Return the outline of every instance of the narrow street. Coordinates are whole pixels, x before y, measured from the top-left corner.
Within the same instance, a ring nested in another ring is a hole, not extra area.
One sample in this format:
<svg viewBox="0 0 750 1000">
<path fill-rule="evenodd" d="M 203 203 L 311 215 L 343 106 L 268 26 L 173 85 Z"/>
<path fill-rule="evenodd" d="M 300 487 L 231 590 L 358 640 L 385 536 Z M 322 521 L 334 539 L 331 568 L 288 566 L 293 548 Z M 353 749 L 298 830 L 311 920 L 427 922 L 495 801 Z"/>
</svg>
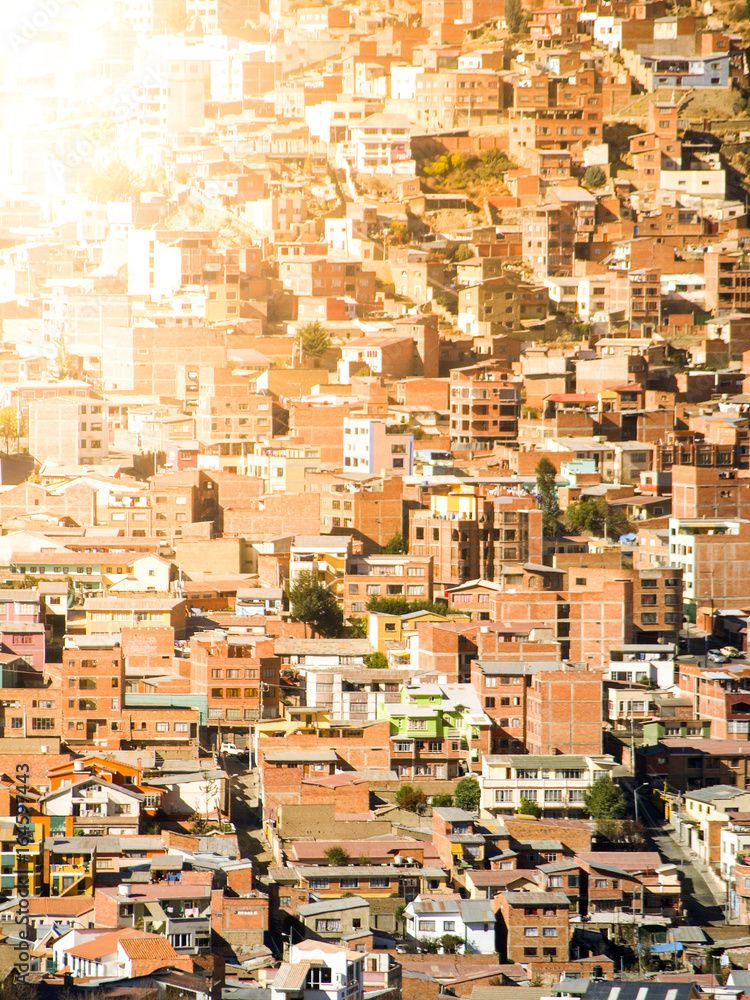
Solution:
<svg viewBox="0 0 750 1000">
<path fill-rule="evenodd" d="M 230 776 L 231 818 L 236 830 L 241 856 L 253 859 L 255 878 L 265 875 L 272 860 L 262 829 L 257 784 L 257 772 L 240 766 L 229 757 L 222 764 Z"/>
<path fill-rule="evenodd" d="M 665 860 L 680 866 L 682 874 L 682 904 L 693 924 L 705 926 L 711 924 L 718 925 L 724 923 L 724 894 L 709 876 L 705 875 L 706 867 L 685 847 L 676 841 L 671 835 L 673 831 L 649 801 L 646 795 L 640 795 L 638 803 L 639 817 L 643 823 L 647 847 L 660 853 Z M 626 792 L 630 797 L 632 806 L 632 782 L 625 781 Z"/>
</svg>

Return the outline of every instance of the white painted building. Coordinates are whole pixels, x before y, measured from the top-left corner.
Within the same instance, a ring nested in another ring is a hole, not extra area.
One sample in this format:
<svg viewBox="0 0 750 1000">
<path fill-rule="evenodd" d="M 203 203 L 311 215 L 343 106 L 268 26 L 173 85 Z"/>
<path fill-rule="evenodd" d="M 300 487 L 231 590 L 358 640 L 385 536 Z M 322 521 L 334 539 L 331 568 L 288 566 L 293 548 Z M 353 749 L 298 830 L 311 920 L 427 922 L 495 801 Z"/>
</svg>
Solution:
<svg viewBox="0 0 750 1000">
<path fill-rule="evenodd" d="M 385 421 L 362 418 L 345 417 L 344 422 L 344 467 L 359 472 L 374 474 L 410 476 L 413 472 L 413 434 L 388 434 Z"/>
<path fill-rule="evenodd" d="M 461 938 L 464 943 L 460 949 L 462 953 L 484 954 L 489 955 L 496 952 L 495 928 L 496 918 L 491 901 L 485 899 L 465 900 L 454 894 L 424 895 L 420 894 L 406 906 L 404 913 L 406 922 L 406 937 L 414 941 L 432 941 L 446 935 L 452 935 Z"/>
<path fill-rule="evenodd" d="M 363 970 L 365 957 L 363 953 L 350 950 L 318 941 L 308 940 L 290 946 L 289 962 L 283 962 L 270 985 L 271 1000 L 363 1000 Z"/>
<path fill-rule="evenodd" d="M 351 168 L 358 173 L 390 176 L 413 177 L 416 172 L 416 164 L 411 154 L 411 124 L 405 116 L 384 114 L 373 114 L 358 124 L 350 126 L 350 141 L 339 143 L 337 149 L 338 166 Z"/>
<path fill-rule="evenodd" d="M 590 756 L 568 755 L 485 755 L 482 760 L 482 772 L 479 778 L 481 789 L 481 810 L 486 815 L 497 817 L 514 815 L 524 798 L 539 805 L 543 815 L 552 818 L 568 817 L 577 818 L 582 816 L 584 792 L 599 778 L 611 775 L 616 762 L 611 755 Z"/>
</svg>

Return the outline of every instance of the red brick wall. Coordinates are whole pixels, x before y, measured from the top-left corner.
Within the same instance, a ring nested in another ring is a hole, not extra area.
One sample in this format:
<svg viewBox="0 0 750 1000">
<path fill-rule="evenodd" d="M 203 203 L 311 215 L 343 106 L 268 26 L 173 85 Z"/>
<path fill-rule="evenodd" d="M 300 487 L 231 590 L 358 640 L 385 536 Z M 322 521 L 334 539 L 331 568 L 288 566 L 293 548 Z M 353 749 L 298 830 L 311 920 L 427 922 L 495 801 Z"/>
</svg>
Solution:
<svg viewBox="0 0 750 1000">
<path fill-rule="evenodd" d="M 224 534 L 231 536 L 245 536 L 257 538 L 268 537 L 280 534 L 293 534 L 314 535 L 320 532 L 320 497 L 312 492 L 298 494 L 277 494 L 265 496 L 262 500 L 251 500 L 241 506 L 238 500 L 233 507 L 224 507 L 223 517 Z"/>
</svg>

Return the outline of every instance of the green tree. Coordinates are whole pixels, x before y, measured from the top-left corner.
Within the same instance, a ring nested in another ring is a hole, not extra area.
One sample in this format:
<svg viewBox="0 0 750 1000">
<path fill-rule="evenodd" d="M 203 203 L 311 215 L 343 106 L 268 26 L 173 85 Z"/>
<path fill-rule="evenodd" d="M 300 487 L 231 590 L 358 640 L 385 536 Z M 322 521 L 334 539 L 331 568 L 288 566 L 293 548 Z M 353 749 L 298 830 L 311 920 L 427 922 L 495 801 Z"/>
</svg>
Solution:
<svg viewBox="0 0 750 1000">
<path fill-rule="evenodd" d="M 504 5 L 504 19 L 509 31 L 513 34 L 518 34 L 524 31 L 526 26 L 526 19 L 521 0 L 505 0 Z"/>
<path fill-rule="evenodd" d="M 174 34 L 178 34 L 184 32 L 187 28 L 189 24 L 189 19 L 186 8 L 185 0 L 172 0 L 172 2 L 165 12 L 163 20 L 164 26 L 169 33 Z"/>
<path fill-rule="evenodd" d="M 433 808 L 450 808 L 453 804 L 453 797 L 449 794 L 440 794 L 438 795 L 433 795 L 431 799 L 431 804 Z"/>
<path fill-rule="evenodd" d="M 627 526 L 627 519 L 621 510 L 610 506 L 603 497 L 598 497 L 580 501 L 569 506 L 566 511 L 566 519 L 571 526 L 580 533 L 613 539 L 619 538 Z"/>
<path fill-rule="evenodd" d="M 559 528 L 557 519 L 560 512 L 558 504 L 556 481 L 557 472 L 553 463 L 545 457 L 540 460 L 535 469 L 536 477 L 536 487 L 539 504 L 543 514 L 543 532 L 546 537 L 553 537 L 557 535 Z"/>
<path fill-rule="evenodd" d="M 54 362 L 54 366 L 53 377 L 58 380 L 63 380 L 73 378 L 78 374 L 77 369 L 69 353 L 66 337 L 62 336 L 56 340 L 56 352 Z"/>
<path fill-rule="evenodd" d="M 439 939 L 444 954 L 457 954 L 464 943 L 464 939 L 458 935 L 446 933 Z"/>
<path fill-rule="evenodd" d="M 457 297 L 453 294 L 449 295 L 444 293 L 440 293 L 434 297 L 433 302 L 445 310 L 452 315 L 457 315 L 458 310 L 457 301 Z M 422 437 L 424 436 L 424 432 L 422 432 Z"/>
<path fill-rule="evenodd" d="M 447 605 L 425 600 L 417 600 L 411 601 L 405 597 L 373 597 L 369 598 L 366 607 L 368 611 L 397 615 L 401 615 L 420 610 L 426 610 L 444 616 L 451 613 L 459 613 L 454 609 L 449 609 Z"/>
<path fill-rule="evenodd" d="M 542 810 L 536 802 L 522 796 L 520 802 L 517 812 L 520 815 L 529 815 L 538 818 L 542 816 Z"/>
<path fill-rule="evenodd" d="M 539 499 L 540 507 L 544 513 L 557 517 L 559 513 L 556 482 L 557 471 L 553 463 L 545 457 L 540 460 L 535 469 L 537 494 Z"/>
<path fill-rule="evenodd" d="M 468 243 L 461 243 L 456 249 L 453 255 L 453 262 L 461 262 L 472 258 L 474 254 Z"/>
<path fill-rule="evenodd" d="M 208 832 L 209 826 L 208 822 L 203 816 L 196 812 L 192 815 L 191 819 L 190 832 L 196 836 L 203 836 Z"/>
<path fill-rule="evenodd" d="M 623 819 L 627 812 L 625 798 L 621 788 L 608 775 L 598 779 L 588 788 L 584 791 L 583 798 L 584 809 L 591 818 L 598 819 Z"/>
<path fill-rule="evenodd" d="M 583 181 L 586 186 L 590 188 L 601 188 L 606 182 L 606 175 L 603 169 L 598 166 L 594 165 L 588 167 L 584 174 Z"/>
<path fill-rule="evenodd" d="M 398 530 L 388 541 L 382 549 L 383 554 L 400 554 L 405 553 L 406 549 L 402 533 Z"/>
<path fill-rule="evenodd" d="M 294 584 L 289 587 L 288 594 L 292 616 L 295 619 L 309 625 L 322 637 L 339 638 L 343 629 L 343 614 L 334 595 L 309 572 L 303 572 L 297 578 Z"/>
<path fill-rule="evenodd" d="M 472 775 L 465 777 L 458 782 L 454 790 L 453 799 L 455 807 L 461 809 L 471 812 L 477 811 L 479 807 L 481 799 L 481 789 L 477 778 Z"/>
<path fill-rule="evenodd" d="M 330 336 L 327 330 L 317 319 L 316 321 L 306 324 L 299 329 L 297 335 L 297 343 L 301 348 L 302 354 L 313 357 L 321 357 L 331 345 Z"/>
<path fill-rule="evenodd" d="M 597 833 L 611 844 L 625 845 L 631 848 L 641 847 L 645 840 L 644 828 L 642 822 L 629 819 L 619 819 L 599 818 L 596 824 Z"/>
<path fill-rule="evenodd" d="M 427 797 L 423 791 L 408 784 L 403 784 L 398 790 L 395 797 L 397 805 L 402 809 L 413 812 L 418 812 L 422 810 L 427 802 Z"/>
<path fill-rule="evenodd" d="M 359 617 L 350 617 L 348 620 L 348 638 L 367 638 L 367 622 L 365 618 Z"/>
<path fill-rule="evenodd" d="M 513 166 L 512 162 L 508 158 L 502 151 L 496 148 L 486 149 L 481 155 L 480 161 L 475 168 L 476 177 L 483 181 L 487 182 L 494 181 L 501 181 L 506 171 Z"/>
<path fill-rule="evenodd" d="M 114 158 L 98 168 L 91 174 L 86 189 L 88 195 L 97 202 L 126 201 L 130 199 L 139 192 L 140 188 L 137 174 L 121 158 Z"/>
<path fill-rule="evenodd" d="M 339 846 L 334 846 L 325 851 L 325 856 L 327 861 L 330 866 L 341 867 L 349 865 L 351 858 L 347 851 L 343 848 Z"/>
<path fill-rule="evenodd" d="M 5 443 L 5 452 L 8 454 L 11 441 L 17 441 L 19 435 L 18 414 L 16 408 L 12 406 L 8 406 L 0 409 L 0 437 L 2 437 Z"/>
<path fill-rule="evenodd" d="M 409 241 L 409 228 L 407 223 L 396 220 L 393 220 L 390 225 L 390 230 L 391 242 L 401 245 L 407 244 Z"/>
<path fill-rule="evenodd" d="M 366 667 L 370 669 L 387 669 L 389 665 L 387 658 L 382 652 L 378 651 L 370 654 L 366 654 L 363 658 L 363 661 Z"/>
<path fill-rule="evenodd" d="M 396 924 L 397 930 L 400 929 L 402 938 L 404 934 L 404 922 L 406 903 L 401 901 L 396 907 L 394 911 L 394 916 Z"/>
</svg>

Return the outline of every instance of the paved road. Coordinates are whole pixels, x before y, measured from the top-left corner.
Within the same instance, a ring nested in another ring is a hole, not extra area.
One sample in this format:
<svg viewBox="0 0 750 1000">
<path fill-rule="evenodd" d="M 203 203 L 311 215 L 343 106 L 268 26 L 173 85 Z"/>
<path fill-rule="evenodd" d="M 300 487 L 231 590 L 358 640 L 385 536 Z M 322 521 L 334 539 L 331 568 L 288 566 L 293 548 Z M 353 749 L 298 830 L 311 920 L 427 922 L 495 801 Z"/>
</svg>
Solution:
<svg viewBox="0 0 750 1000">
<path fill-rule="evenodd" d="M 709 876 L 704 875 L 706 868 L 690 851 L 671 836 L 674 831 L 664 821 L 660 814 L 648 801 L 645 795 L 641 794 L 639 798 L 639 816 L 644 825 L 647 845 L 653 850 L 658 850 L 665 859 L 681 867 L 683 888 L 682 897 L 682 905 L 687 910 L 692 921 L 697 925 L 724 924 L 724 893 Z M 632 797 L 632 786 L 629 790 Z"/>
</svg>

